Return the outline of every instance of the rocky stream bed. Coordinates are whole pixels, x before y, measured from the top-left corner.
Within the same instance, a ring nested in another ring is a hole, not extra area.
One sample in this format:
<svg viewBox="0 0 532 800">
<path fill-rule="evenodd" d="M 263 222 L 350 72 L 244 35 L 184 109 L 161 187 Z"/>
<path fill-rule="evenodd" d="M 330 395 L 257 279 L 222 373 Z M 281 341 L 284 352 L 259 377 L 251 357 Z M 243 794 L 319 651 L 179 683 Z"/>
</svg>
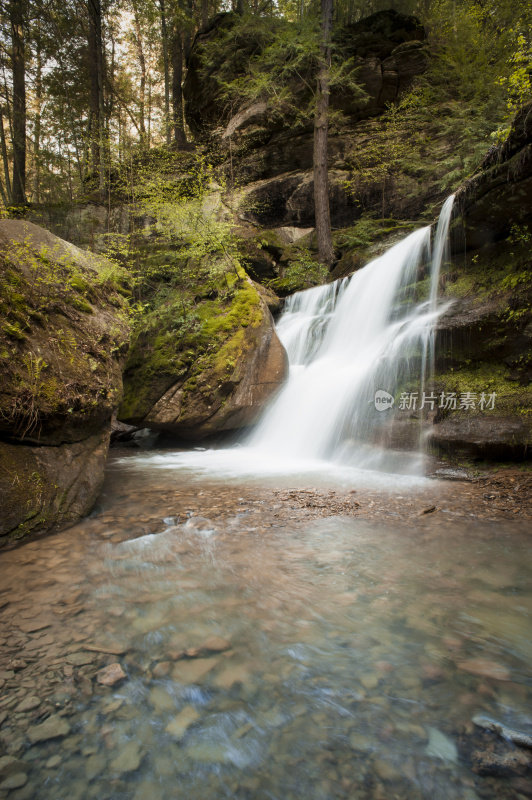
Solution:
<svg viewBox="0 0 532 800">
<path fill-rule="evenodd" d="M 530 751 L 473 724 L 473 717 L 481 713 L 527 733 L 531 731 L 529 538 L 530 474 L 516 467 L 464 480 L 425 480 L 337 487 L 324 477 L 241 479 L 206 474 L 196 469 L 165 466 L 165 455 L 118 453 L 111 459 L 101 502 L 92 515 L 71 529 L 2 553 L 0 700 L 0 797 L 15 800 L 39 798 L 261 798 L 452 799 L 499 798 L 509 800 L 531 797 Z"/>
</svg>

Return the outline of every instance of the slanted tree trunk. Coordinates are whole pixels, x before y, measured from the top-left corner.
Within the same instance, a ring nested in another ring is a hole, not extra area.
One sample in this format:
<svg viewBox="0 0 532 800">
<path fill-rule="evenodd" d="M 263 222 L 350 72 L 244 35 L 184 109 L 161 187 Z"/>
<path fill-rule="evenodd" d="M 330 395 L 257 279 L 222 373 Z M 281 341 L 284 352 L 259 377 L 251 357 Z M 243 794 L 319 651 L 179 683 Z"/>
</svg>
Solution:
<svg viewBox="0 0 532 800">
<path fill-rule="evenodd" d="M 12 190 L 12 202 L 16 205 L 26 204 L 26 107 L 24 21 L 25 3 L 21 0 L 11 0 L 10 7 L 10 15 L 12 46 L 13 103 L 13 167 Z"/>
<path fill-rule="evenodd" d="M 314 147 L 313 158 L 314 180 L 315 222 L 320 261 L 330 266 L 334 261 L 334 253 L 332 243 L 328 185 L 328 123 L 329 101 L 329 73 L 331 58 L 330 38 L 332 23 L 333 0 L 321 0 L 321 32 L 320 63 L 318 72 L 316 104 L 314 128 Z"/>
<path fill-rule="evenodd" d="M 174 143 L 177 148 L 185 146 L 187 142 L 184 123 L 182 85 L 183 75 L 183 38 L 180 31 L 174 30 L 172 38 L 172 99 L 173 117 Z"/>
</svg>

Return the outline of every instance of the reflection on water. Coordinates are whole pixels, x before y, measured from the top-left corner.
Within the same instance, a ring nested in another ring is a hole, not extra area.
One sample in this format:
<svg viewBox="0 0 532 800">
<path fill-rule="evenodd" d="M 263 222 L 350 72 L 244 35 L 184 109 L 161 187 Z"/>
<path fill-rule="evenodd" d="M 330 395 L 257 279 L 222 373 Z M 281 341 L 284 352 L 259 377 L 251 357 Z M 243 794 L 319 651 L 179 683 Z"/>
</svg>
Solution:
<svg viewBox="0 0 532 800">
<path fill-rule="evenodd" d="M 481 776 L 472 771 L 474 749 L 491 749 L 496 737 L 475 730 L 470 718 L 480 712 L 530 732 L 530 588 L 527 538 L 516 521 L 508 524 L 421 517 L 416 525 L 343 516 L 302 522 L 295 509 L 266 531 L 236 482 L 231 488 L 185 472 L 159 472 L 157 493 L 154 476 L 126 463 L 116 465 L 109 478 L 103 505 L 91 519 L 64 533 L 2 554 L 1 633 L 5 656 L 1 664 L 0 735 L 12 762 L 0 762 L 0 797 L 22 798 L 198 798 L 352 799 L 429 798 L 464 800 L 526 797 L 527 778 Z M 207 496 L 206 513 L 173 514 L 171 493 Z M 99 669 L 120 663 L 126 678 L 110 686 L 98 682 Z M 227 514 L 210 513 L 225 503 Z"/>
</svg>

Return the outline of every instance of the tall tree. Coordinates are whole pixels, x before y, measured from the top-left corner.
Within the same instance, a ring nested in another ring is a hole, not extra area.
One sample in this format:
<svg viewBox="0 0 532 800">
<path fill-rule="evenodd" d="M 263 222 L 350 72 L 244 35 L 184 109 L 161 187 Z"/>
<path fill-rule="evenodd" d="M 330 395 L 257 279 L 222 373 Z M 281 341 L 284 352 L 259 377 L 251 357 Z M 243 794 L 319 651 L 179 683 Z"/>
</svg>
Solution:
<svg viewBox="0 0 532 800">
<path fill-rule="evenodd" d="M 184 146 L 187 144 L 184 122 L 182 85 L 183 77 L 183 62 L 184 58 L 183 35 L 177 24 L 174 28 L 172 39 L 172 101 L 173 119 L 174 143 L 177 148 Z"/>
<path fill-rule="evenodd" d="M 104 66 L 102 28 L 102 10 L 100 0 L 87 0 L 88 18 L 88 60 L 90 80 L 90 137 L 93 173 L 98 176 L 100 196 L 103 200 L 105 193 L 105 126 L 104 83 Z"/>
<path fill-rule="evenodd" d="M 159 0 L 162 45 L 164 84 L 164 113 L 165 135 L 166 143 L 169 147 L 171 143 L 170 102 L 170 74 L 169 41 L 167 17 L 167 13 L 165 0 Z"/>
<path fill-rule="evenodd" d="M 332 242 L 329 199 L 328 162 L 328 134 L 331 54 L 331 36 L 333 5 L 333 0 L 321 0 L 321 27 L 320 62 L 318 67 L 314 129 L 313 167 L 314 183 L 315 220 L 319 257 L 322 262 L 330 266 L 334 260 L 334 254 Z"/>
<path fill-rule="evenodd" d="M 146 85 L 146 62 L 144 52 L 143 43 L 138 4 L 138 0 L 132 0 L 135 34 L 135 43 L 137 51 L 140 70 L 139 103 L 139 126 L 141 146 L 145 146 L 146 142 L 145 109 Z"/>
<path fill-rule="evenodd" d="M 11 30 L 11 53 L 13 92 L 13 125 L 12 138 L 13 158 L 12 201 L 14 205 L 21 205 L 26 203 L 26 86 L 25 73 L 26 69 L 25 58 L 25 26 L 27 9 L 25 0 L 11 0 L 9 4 L 9 11 Z"/>
</svg>

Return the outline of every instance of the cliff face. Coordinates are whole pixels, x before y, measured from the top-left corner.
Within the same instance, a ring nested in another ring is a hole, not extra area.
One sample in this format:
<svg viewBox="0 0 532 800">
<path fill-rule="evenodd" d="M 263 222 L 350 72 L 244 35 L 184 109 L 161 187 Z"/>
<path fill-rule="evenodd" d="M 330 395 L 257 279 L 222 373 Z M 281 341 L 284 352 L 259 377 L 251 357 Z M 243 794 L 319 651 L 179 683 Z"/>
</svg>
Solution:
<svg viewBox="0 0 532 800">
<path fill-rule="evenodd" d="M 109 438 L 111 417 L 120 402 L 122 391 L 121 369 L 126 351 L 129 332 L 125 317 L 125 305 L 110 263 L 81 250 L 33 224 L 14 220 L 2 220 L 0 226 L 0 491 L 2 498 L 0 537 L 20 538 L 31 532 L 42 532 L 71 523 L 90 510 L 100 488 Z"/>
<path fill-rule="evenodd" d="M 531 442 L 532 316 L 532 103 L 528 103 L 515 117 L 507 141 L 489 152 L 475 175 L 460 187 L 456 195 L 456 220 L 452 238 L 454 254 L 443 289 L 443 297 L 454 301 L 449 311 L 440 321 L 438 335 L 438 368 L 435 385 L 442 391 L 469 392 L 476 394 L 475 407 L 463 412 L 450 410 L 437 416 L 431 435 L 432 442 L 447 452 L 504 459 L 530 457 Z M 482 393 L 496 395 L 493 408 L 486 410 L 478 406 Z"/>
<path fill-rule="evenodd" d="M 222 38 L 235 27 L 236 14 L 222 14 L 197 35 L 190 56 L 184 90 L 187 120 L 194 133 L 214 147 L 224 162 L 228 183 L 235 188 L 231 198 L 231 204 L 237 216 L 243 221 L 263 227 L 292 226 L 306 227 L 313 225 L 314 217 L 312 180 L 313 127 L 311 118 L 306 122 L 296 119 L 290 110 L 273 112 L 268 103 L 260 101 L 232 109 L 223 98 L 217 78 L 219 71 L 229 80 L 243 73 L 250 58 L 261 52 L 271 41 L 273 31 L 234 42 L 235 50 L 227 53 L 221 48 L 218 62 L 205 52 L 207 45 Z M 350 175 L 350 157 L 355 144 L 354 129 L 366 120 L 371 131 L 371 122 L 402 94 L 416 76 L 425 70 L 428 58 L 424 42 L 425 32 L 416 19 L 386 10 L 337 31 L 335 35 L 335 47 L 343 63 L 352 59 L 361 94 L 333 88 L 331 92 L 331 110 L 342 114 L 341 128 L 332 128 L 329 139 L 330 191 L 332 221 L 335 227 L 347 226 L 360 215 L 360 205 L 348 186 Z M 301 109 L 308 105 L 311 98 L 309 90 L 303 84 L 296 90 L 297 104 Z"/>
</svg>

